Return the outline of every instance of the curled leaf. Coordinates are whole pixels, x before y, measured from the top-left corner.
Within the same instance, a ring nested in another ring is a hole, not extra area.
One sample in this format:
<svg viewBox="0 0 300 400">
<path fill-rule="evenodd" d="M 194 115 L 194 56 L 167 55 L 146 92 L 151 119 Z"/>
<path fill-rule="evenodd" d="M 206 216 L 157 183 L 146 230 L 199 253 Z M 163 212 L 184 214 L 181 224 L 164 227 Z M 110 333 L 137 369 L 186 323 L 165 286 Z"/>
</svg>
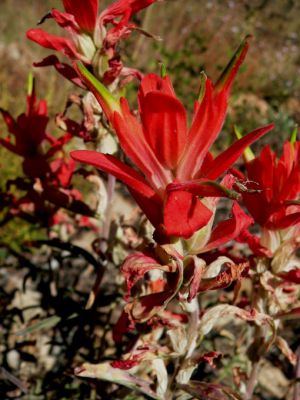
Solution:
<svg viewBox="0 0 300 400">
<path fill-rule="evenodd" d="M 100 379 L 106 381 L 115 383 L 144 394 L 148 396 L 152 399 L 159 400 L 163 400 L 163 398 L 156 394 L 150 387 L 150 383 L 142 379 L 135 376 L 124 370 L 112 367 L 109 362 L 106 362 L 98 364 L 92 364 L 86 363 L 81 366 L 76 368 L 74 372 L 78 377 L 84 377 L 89 378 Z"/>
</svg>

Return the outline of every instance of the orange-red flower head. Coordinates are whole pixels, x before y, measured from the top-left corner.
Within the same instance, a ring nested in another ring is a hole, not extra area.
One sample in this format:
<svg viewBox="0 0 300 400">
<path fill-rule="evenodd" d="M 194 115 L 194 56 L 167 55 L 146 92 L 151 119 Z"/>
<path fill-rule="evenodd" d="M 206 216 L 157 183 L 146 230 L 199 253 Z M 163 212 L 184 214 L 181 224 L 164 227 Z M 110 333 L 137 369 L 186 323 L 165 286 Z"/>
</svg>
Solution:
<svg viewBox="0 0 300 400">
<path fill-rule="evenodd" d="M 154 74 L 147 75 L 141 82 L 138 97 L 140 118 L 136 118 L 131 112 L 127 102 L 124 98 L 118 101 L 80 64 L 78 70 L 87 86 L 95 95 L 115 130 L 123 150 L 140 172 L 122 163 L 114 157 L 92 151 L 72 151 L 72 157 L 78 161 L 89 164 L 114 175 L 125 183 L 138 203 L 154 226 L 163 231 L 165 235 L 188 238 L 196 231 L 206 225 L 212 216 L 212 211 L 198 198 L 204 195 L 220 196 L 220 191 L 212 185 L 208 189 L 207 185 L 227 171 L 248 145 L 270 130 L 272 125 L 256 130 L 235 143 L 214 159 L 209 152 L 221 129 L 225 118 L 229 94 L 233 79 L 248 50 L 248 38 L 245 39 L 215 86 L 209 79 L 203 79 L 202 98 L 196 101 L 195 110 L 191 126 L 187 126 L 186 115 L 184 107 L 177 97 L 168 76 L 160 77 Z"/>
</svg>

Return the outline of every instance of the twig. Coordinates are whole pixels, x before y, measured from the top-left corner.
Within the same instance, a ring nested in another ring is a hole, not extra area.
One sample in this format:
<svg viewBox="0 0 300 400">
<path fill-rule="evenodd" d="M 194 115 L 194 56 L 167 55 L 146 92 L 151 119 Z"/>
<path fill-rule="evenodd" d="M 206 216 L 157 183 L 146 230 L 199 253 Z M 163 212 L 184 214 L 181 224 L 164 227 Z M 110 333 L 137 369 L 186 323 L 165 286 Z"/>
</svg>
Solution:
<svg viewBox="0 0 300 400">
<path fill-rule="evenodd" d="M 244 400 L 251 400 L 253 397 L 253 395 L 257 381 L 257 377 L 259 368 L 259 361 L 257 361 L 253 363 L 252 368 L 249 379 L 247 384 L 246 393 L 244 397 Z"/>
<path fill-rule="evenodd" d="M 105 218 L 102 227 L 102 240 L 100 246 L 100 250 L 104 255 L 107 249 L 107 240 L 109 237 L 110 228 L 111 222 L 111 217 L 112 203 L 114 195 L 116 178 L 110 174 L 108 175 L 107 192 L 107 206 L 105 212 Z"/>
<path fill-rule="evenodd" d="M 297 357 L 297 361 L 295 369 L 295 384 L 294 389 L 293 400 L 300 400 L 300 385 L 299 381 L 300 375 L 300 345 L 299 345 L 296 352 Z"/>
<path fill-rule="evenodd" d="M 3 367 L 0 367 L 0 373 L 4 379 L 8 380 L 21 390 L 24 394 L 26 394 L 28 393 L 28 389 L 26 385 L 19 379 L 13 375 Z"/>
</svg>

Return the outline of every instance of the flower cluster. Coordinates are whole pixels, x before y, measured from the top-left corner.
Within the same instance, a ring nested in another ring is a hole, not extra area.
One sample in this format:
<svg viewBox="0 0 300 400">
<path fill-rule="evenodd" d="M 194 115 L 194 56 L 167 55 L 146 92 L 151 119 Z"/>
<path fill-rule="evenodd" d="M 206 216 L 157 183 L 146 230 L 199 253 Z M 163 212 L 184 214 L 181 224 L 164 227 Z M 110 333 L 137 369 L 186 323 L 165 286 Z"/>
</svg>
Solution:
<svg viewBox="0 0 300 400">
<path fill-rule="evenodd" d="M 57 24 L 67 32 L 68 37 L 52 35 L 41 29 L 30 29 L 27 33 L 27 37 L 31 40 L 46 48 L 57 51 L 68 57 L 72 61 L 80 60 L 92 69 L 93 73 L 106 84 L 112 84 L 115 80 L 121 76 L 125 78 L 135 77 L 139 78 L 143 75 L 138 71 L 124 66 L 117 51 L 117 47 L 120 40 L 127 37 L 132 31 L 138 29 L 136 25 L 130 22 L 130 19 L 141 10 L 155 2 L 157 0 L 118 0 L 104 10 L 98 15 L 99 4 L 98 0 L 87 0 L 83 2 L 80 0 L 63 0 L 64 12 L 53 9 L 41 19 L 40 24 L 44 22 L 48 19 L 54 19 Z M 72 66 L 68 64 L 60 62 L 56 55 L 51 55 L 40 62 L 35 64 L 37 66 L 48 66 L 53 65 L 60 74 L 80 86 L 83 85 Z"/>
<path fill-rule="evenodd" d="M 6 212 L 3 218 L 2 224 L 15 217 L 19 218 L 48 227 L 58 223 L 66 217 L 59 210 L 63 208 L 87 216 L 94 216 L 93 210 L 83 202 L 80 192 L 71 185 L 72 177 L 75 171 L 75 162 L 68 156 L 64 147 L 72 139 L 72 135 L 67 132 L 58 138 L 47 132 L 47 126 L 49 119 L 47 109 L 47 104 L 45 100 L 37 100 L 34 81 L 30 79 L 27 100 L 27 108 L 25 112 L 18 116 L 16 120 L 5 110 L 0 110 L 8 130 L 8 136 L 0 139 L 0 144 L 10 152 L 21 158 L 23 174 L 15 179 L 7 181 L 6 186 L 7 193 L 10 197 L 10 201 L 4 204 Z M 14 187 L 18 190 L 18 195 L 9 192 Z"/>
</svg>

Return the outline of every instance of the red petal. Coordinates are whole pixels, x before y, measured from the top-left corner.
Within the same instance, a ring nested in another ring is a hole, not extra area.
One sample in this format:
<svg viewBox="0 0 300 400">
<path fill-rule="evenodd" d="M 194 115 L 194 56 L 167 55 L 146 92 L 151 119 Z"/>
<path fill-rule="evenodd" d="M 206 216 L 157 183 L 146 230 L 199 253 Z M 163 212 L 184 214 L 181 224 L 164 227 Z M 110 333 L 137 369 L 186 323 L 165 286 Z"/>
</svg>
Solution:
<svg viewBox="0 0 300 400">
<path fill-rule="evenodd" d="M 225 118 L 227 107 L 227 95 L 222 92 L 214 95 L 211 81 L 208 78 L 205 83 L 205 93 L 201 103 L 198 107 L 191 127 L 188 136 L 188 145 L 187 145 L 181 162 L 180 162 L 177 174 L 178 179 L 183 180 L 188 180 L 194 178 L 199 171 L 202 165 L 204 160 L 207 156 L 208 151 L 218 135 L 222 127 Z"/>
<path fill-rule="evenodd" d="M 60 62 L 58 58 L 54 55 L 50 55 L 39 62 L 37 62 L 33 64 L 35 67 L 39 67 L 54 66 L 57 71 L 64 77 L 69 80 L 74 84 L 82 88 L 86 88 L 85 87 L 82 81 L 78 75 L 74 68 L 73 68 L 69 65 L 65 63 Z"/>
<path fill-rule="evenodd" d="M 81 55 L 77 52 L 76 48 L 73 43 L 69 40 L 63 37 L 59 37 L 54 35 L 49 34 L 41 29 L 32 29 L 27 32 L 27 37 L 31 40 L 46 48 L 56 50 L 63 53 L 67 56 L 72 59 L 81 59 Z"/>
<path fill-rule="evenodd" d="M 71 34 L 75 34 L 79 33 L 80 29 L 79 25 L 76 21 L 74 17 L 74 15 L 67 13 L 63 13 L 58 10 L 52 8 L 51 15 L 57 23 L 60 26 L 65 29 Z"/>
<path fill-rule="evenodd" d="M 247 230 L 243 230 L 240 234 L 236 239 L 238 242 L 243 243 L 247 243 L 249 247 L 253 252 L 256 255 L 260 257 L 271 257 L 272 255 L 271 251 L 266 248 L 266 247 L 262 246 L 260 242 L 260 238 L 252 234 Z"/>
<path fill-rule="evenodd" d="M 122 148 L 127 155 L 145 175 L 153 187 L 159 190 L 165 187 L 171 180 L 171 176 L 163 167 L 150 147 L 145 139 L 141 124 L 138 121 L 132 114 L 125 99 L 121 99 L 122 115 L 116 112 L 115 111 L 113 124 L 119 139 Z"/>
<path fill-rule="evenodd" d="M 152 74 L 147 74 L 142 80 L 139 89 L 138 97 L 139 105 L 142 103 L 145 97 L 149 92 L 158 91 L 168 95 L 175 96 L 175 92 L 170 79 L 168 76 L 162 78 L 155 74 L 151 73 Z"/>
<path fill-rule="evenodd" d="M 123 310 L 118 320 L 113 329 L 113 334 L 112 332 L 113 340 L 117 343 L 122 342 L 122 338 L 124 334 L 134 329 L 134 325 L 132 321 L 129 317 L 129 314 L 124 310 Z"/>
<path fill-rule="evenodd" d="M 270 223 L 266 225 L 269 226 L 274 229 L 284 229 L 300 224 L 300 212 L 296 212 L 287 215 L 275 221 L 273 222 L 275 223 L 270 222 Z"/>
<path fill-rule="evenodd" d="M 298 268 L 296 269 L 294 269 L 287 272 L 283 272 L 279 274 L 278 275 L 283 279 L 288 282 L 299 284 L 300 284 L 300 269 Z"/>
<path fill-rule="evenodd" d="M 249 46 L 247 37 L 230 61 L 214 88 L 210 80 L 206 78 L 204 93 L 200 104 L 195 109 L 195 114 L 189 135 L 189 145 L 186 150 L 178 171 L 177 176 L 180 180 L 187 180 L 195 177 L 200 170 L 204 159 L 209 149 L 217 137 L 222 127 L 225 117 L 227 109 L 227 101 L 232 82 L 239 68 L 245 57 Z"/>
<path fill-rule="evenodd" d="M 229 91 L 232 85 L 234 79 L 239 69 L 245 58 L 249 48 L 249 40 L 251 37 L 249 34 L 243 41 L 235 53 L 222 73 L 216 84 L 216 89 L 218 90 Z"/>
<path fill-rule="evenodd" d="M 280 200 L 291 200 L 296 199 L 300 191 L 300 164 L 299 155 L 296 150 L 296 147 L 289 142 L 285 142 L 284 147 L 283 153 L 278 162 L 277 167 L 275 171 L 274 184 L 274 189 L 276 189 L 277 199 Z M 278 191 L 278 180 L 281 184 L 280 187 L 280 191 Z"/>
<path fill-rule="evenodd" d="M 124 16 L 125 22 L 129 20 L 131 16 L 139 11 L 144 8 L 145 8 L 153 3 L 158 0 L 119 0 L 114 3 L 105 9 L 101 14 L 101 19 L 103 24 L 107 24 L 119 16 Z"/>
<path fill-rule="evenodd" d="M 190 181 L 184 182 L 178 182 L 172 183 L 167 186 L 167 191 L 169 192 L 178 190 L 182 191 L 186 191 L 193 194 L 197 196 L 206 197 L 226 197 L 236 199 L 240 194 L 230 189 L 225 185 L 223 185 L 215 181 L 211 181 L 207 179 L 203 178 L 202 179 L 198 179 Z"/>
<path fill-rule="evenodd" d="M 66 132 L 64 135 L 57 139 L 55 137 L 54 139 L 48 136 L 51 142 L 51 146 L 47 152 L 46 153 L 46 158 L 51 157 L 56 153 L 61 150 L 63 146 L 69 142 L 73 137 L 74 136 L 70 133 Z"/>
<path fill-rule="evenodd" d="M 93 32 L 95 27 L 98 13 L 98 0 L 84 0 L 86 1 L 78 0 L 63 0 L 64 7 L 66 12 L 73 15 L 81 29 L 89 32 Z"/>
<path fill-rule="evenodd" d="M 248 172 L 248 176 L 252 179 L 260 184 L 260 189 L 262 189 L 266 202 L 271 202 L 276 195 L 277 190 L 279 182 L 275 182 L 275 193 L 274 190 L 274 183 L 275 173 L 276 157 L 275 153 L 271 151 L 270 146 L 265 146 L 261 152 L 260 156 L 246 164 L 246 168 Z"/>
<path fill-rule="evenodd" d="M 4 121 L 8 129 L 9 133 L 15 134 L 17 130 L 17 127 L 15 122 L 13 118 L 9 113 L 10 112 L 5 111 L 4 109 L 0 108 L 0 111 L 2 115 Z"/>
<path fill-rule="evenodd" d="M 141 124 L 131 112 L 127 102 L 123 97 L 120 102 L 111 94 L 105 86 L 101 83 L 79 62 L 75 68 L 88 88 L 92 91 L 108 118 L 114 127 L 118 136 L 122 148 L 126 154 L 133 162 L 144 174 L 154 188 L 160 191 L 171 181 L 171 174 L 163 168 L 145 139 Z"/>
<path fill-rule="evenodd" d="M 213 180 L 219 177 L 223 173 L 238 159 L 245 149 L 247 147 L 275 127 L 273 123 L 262 128 L 259 128 L 250 133 L 234 143 L 226 150 L 214 159 L 210 164 L 208 171 L 203 171 L 204 176 L 208 178 Z"/>
<path fill-rule="evenodd" d="M 164 224 L 168 235 L 182 237 L 187 239 L 195 232 L 207 224 L 213 214 L 197 197 L 187 192 L 181 191 L 175 191 L 168 194 L 164 210 Z"/>
<path fill-rule="evenodd" d="M 17 120 L 19 130 L 17 135 L 16 133 L 16 145 L 19 147 L 24 149 L 24 152 L 27 152 L 29 156 L 38 151 L 38 147 L 46 137 L 45 129 L 48 123 L 48 117 L 45 115 L 34 114 L 27 116 L 25 114 L 21 114 Z"/>
<path fill-rule="evenodd" d="M 297 153 L 291 144 L 285 143 L 283 154 L 277 162 L 275 153 L 271 151 L 270 146 L 265 146 L 261 153 L 261 155 L 250 162 L 246 164 L 249 179 L 258 183 L 258 185 L 250 184 L 251 189 L 259 189 L 259 192 L 247 193 L 243 193 L 243 198 L 246 205 L 250 212 L 258 223 L 263 226 L 269 227 L 269 229 L 284 229 L 290 226 L 295 225 L 299 222 L 298 211 L 296 207 L 285 209 L 289 205 L 289 201 L 293 201 L 298 195 L 300 187 L 300 166 L 296 159 Z"/>
<path fill-rule="evenodd" d="M 14 145 L 8 141 L 4 139 L 0 138 L 0 145 L 1 145 L 7 149 L 9 151 L 22 156 L 23 154 L 18 147 Z"/>
<path fill-rule="evenodd" d="M 138 205 L 147 217 L 148 219 L 154 227 L 158 227 L 162 222 L 162 213 L 163 203 L 161 199 L 157 196 L 154 196 L 150 198 L 145 196 L 129 187 L 128 189 L 132 195 L 134 199 Z"/>
<path fill-rule="evenodd" d="M 70 184 L 75 168 L 75 163 L 74 159 L 66 160 L 63 158 L 58 158 L 51 162 L 50 167 L 53 172 L 56 176 L 59 182 L 62 187 L 68 187 Z"/>
<path fill-rule="evenodd" d="M 232 208 L 232 218 L 221 222 L 216 226 L 212 232 L 210 239 L 208 243 L 202 251 L 205 252 L 217 248 L 238 236 L 241 232 L 248 228 L 249 225 L 253 223 L 252 218 L 248 216 L 236 202 L 235 202 Z"/>
<path fill-rule="evenodd" d="M 256 222 L 263 226 L 264 226 L 272 212 L 270 202 L 273 197 L 273 176 L 274 164 L 276 160 L 275 154 L 271 152 L 270 147 L 265 146 L 260 156 L 247 163 L 246 162 L 247 175 L 250 182 L 247 186 L 253 192 L 248 192 L 246 191 L 242 194 L 244 203 Z M 268 168 L 264 166 L 268 164 Z"/>
<path fill-rule="evenodd" d="M 283 181 L 281 192 L 277 194 L 278 201 L 287 200 L 293 200 L 297 198 L 299 193 L 300 193 L 300 163 L 298 163 L 298 165 L 293 168 L 289 176 L 285 177 L 287 178 Z M 274 185 L 276 185 L 276 176 L 274 180 Z"/>
<path fill-rule="evenodd" d="M 140 103 L 142 120 L 144 129 L 145 138 L 160 162 L 167 168 L 174 169 L 177 165 L 186 143 L 187 133 L 186 118 L 184 106 L 174 97 L 157 91 L 155 92 L 149 92 Z"/>
<path fill-rule="evenodd" d="M 106 154 L 99 153 L 95 151 L 83 150 L 80 150 L 71 152 L 71 157 L 77 161 L 90 165 L 94 166 L 99 169 L 103 171 L 107 172 L 113 175 L 119 179 L 131 188 L 143 195 L 149 198 L 155 196 L 155 192 L 149 187 L 143 177 L 130 167 L 120 161 L 113 156 Z"/>
</svg>

